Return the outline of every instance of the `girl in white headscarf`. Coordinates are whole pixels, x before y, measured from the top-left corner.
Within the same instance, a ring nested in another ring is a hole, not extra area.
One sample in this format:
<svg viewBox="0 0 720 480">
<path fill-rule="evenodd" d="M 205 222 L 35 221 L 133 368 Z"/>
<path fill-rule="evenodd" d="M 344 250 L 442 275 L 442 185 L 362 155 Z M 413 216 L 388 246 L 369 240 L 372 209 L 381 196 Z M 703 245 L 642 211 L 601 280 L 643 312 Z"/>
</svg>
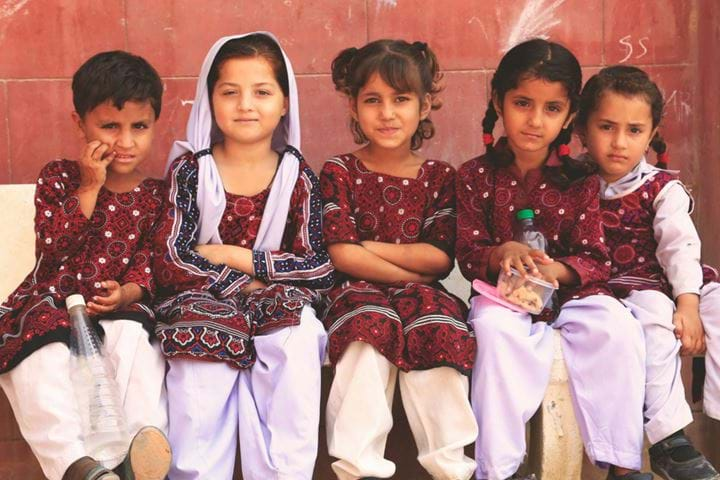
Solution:
<svg viewBox="0 0 720 480">
<path fill-rule="evenodd" d="M 301 155 L 297 89 L 291 64 L 272 35 L 264 32 L 219 39 L 206 56 L 198 82 L 196 96 L 187 126 L 187 140 L 173 144 L 168 166 L 170 205 L 156 235 L 156 271 L 160 293 L 156 307 L 159 315 L 157 332 L 163 352 L 168 359 L 169 435 L 174 454 L 170 479 L 232 479 L 238 441 L 241 449 L 244 479 L 311 479 L 316 456 L 320 393 L 320 372 L 327 336 L 314 311 L 320 292 L 333 284 L 333 269 L 321 238 L 321 202 L 318 180 Z"/>
</svg>

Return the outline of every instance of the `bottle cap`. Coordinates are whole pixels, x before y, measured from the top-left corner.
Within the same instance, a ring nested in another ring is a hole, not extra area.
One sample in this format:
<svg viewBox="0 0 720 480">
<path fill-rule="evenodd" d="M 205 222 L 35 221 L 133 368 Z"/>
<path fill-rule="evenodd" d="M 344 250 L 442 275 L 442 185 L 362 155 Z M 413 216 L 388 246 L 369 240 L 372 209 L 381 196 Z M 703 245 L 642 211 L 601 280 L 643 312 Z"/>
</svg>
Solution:
<svg viewBox="0 0 720 480">
<path fill-rule="evenodd" d="M 522 209 L 517 212 L 516 217 L 519 220 L 529 219 L 533 219 L 534 217 L 534 213 L 532 209 Z"/>
<path fill-rule="evenodd" d="M 68 309 L 80 305 L 85 306 L 86 304 L 84 298 L 82 294 L 74 294 L 69 296 L 68 296 L 65 301 L 67 310 Z"/>
</svg>

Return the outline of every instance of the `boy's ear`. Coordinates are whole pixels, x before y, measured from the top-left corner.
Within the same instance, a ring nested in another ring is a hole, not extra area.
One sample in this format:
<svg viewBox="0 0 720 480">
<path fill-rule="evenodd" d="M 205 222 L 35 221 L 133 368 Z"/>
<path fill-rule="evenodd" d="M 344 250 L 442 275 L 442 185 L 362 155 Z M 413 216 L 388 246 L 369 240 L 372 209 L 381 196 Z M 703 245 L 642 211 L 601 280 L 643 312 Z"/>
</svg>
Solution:
<svg viewBox="0 0 720 480">
<path fill-rule="evenodd" d="M 71 116 L 73 123 L 75 123 L 78 129 L 78 133 L 80 134 L 80 138 L 85 139 L 86 139 L 86 136 L 84 127 L 84 123 L 82 118 L 76 111 L 72 111 Z"/>
<path fill-rule="evenodd" d="M 423 120 L 427 119 L 432 109 L 432 99 L 429 93 L 424 96 L 421 104 L 420 115 L 420 119 Z"/>
<path fill-rule="evenodd" d="M 285 116 L 288 112 L 289 105 L 289 101 L 288 97 L 284 97 L 283 109 L 282 116 Z"/>
</svg>

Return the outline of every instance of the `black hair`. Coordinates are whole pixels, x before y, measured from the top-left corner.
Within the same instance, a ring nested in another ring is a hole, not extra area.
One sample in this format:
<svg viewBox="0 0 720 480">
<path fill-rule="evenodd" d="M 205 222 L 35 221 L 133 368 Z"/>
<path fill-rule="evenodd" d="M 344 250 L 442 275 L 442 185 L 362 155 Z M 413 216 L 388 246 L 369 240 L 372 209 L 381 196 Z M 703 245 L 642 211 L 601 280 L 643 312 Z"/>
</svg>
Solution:
<svg viewBox="0 0 720 480">
<path fill-rule="evenodd" d="M 417 41 L 412 44 L 402 40 L 382 39 L 371 42 L 359 49 L 352 47 L 341 51 L 332 62 L 332 77 L 336 90 L 355 100 L 360 90 L 367 82 L 373 74 L 378 73 L 385 83 L 398 92 L 414 92 L 422 102 L 427 93 L 431 98 L 431 110 L 436 110 L 442 107 L 438 95 L 442 89 L 439 84 L 442 78 L 436 56 L 426 43 Z M 432 138 L 435 132 L 432 120 L 428 117 L 421 120 L 411 140 L 411 150 L 417 150 L 422 146 L 423 140 Z M 355 119 L 351 117 L 350 126 L 356 143 L 362 144 L 368 141 L 359 124 Z"/>
<path fill-rule="evenodd" d="M 109 101 L 118 109 L 122 109 L 127 101 L 143 102 L 148 101 L 152 107 L 156 118 L 160 116 L 163 90 L 163 84 L 156 70 L 142 57 L 118 50 L 99 53 L 87 60 L 75 73 L 72 80 L 73 102 L 75 111 L 81 118 L 99 105 Z"/>
<path fill-rule="evenodd" d="M 626 65 L 615 65 L 603 69 L 589 79 L 583 89 L 580 102 L 580 106 L 576 121 L 579 128 L 586 129 L 588 120 L 591 114 L 597 109 L 601 99 L 605 92 L 609 91 L 629 97 L 642 96 L 651 108 L 652 128 L 658 128 L 663 115 L 664 101 L 662 93 L 656 84 L 651 80 L 646 72 L 637 67 Z M 656 165 L 661 168 L 667 168 L 667 146 L 657 130 L 650 143 L 658 158 Z"/>
<path fill-rule="evenodd" d="M 503 56 L 491 81 L 492 98 L 489 102 L 482 124 L 483 128 L 483 140 L 489 158 L 498 165 L 505 166 L 510 165 L 514 160 L 514 154 L 510 148 L 495 148 L 492 134 L 498 115 L 494 105 L 493 98 L 501 105 L 508 91 L 517 88 L 522 81 L 530 79 L 540 79 L 550 82 L 560 82 L 564 87 L 570 102 L 569 116 L 578 110 L 582 81 L 582 71 L 577 58 L 565 46 L 542 39 L 532 39 L 516 45 Z M 550 145 L 550 150 L 555 149 L 562 164 L 559 168 L 550 167 L 550 178 L 564 189 L 573 182 L 594 173 L 597 168 L 594 164 L 573 159 L 570 154 L 568 145 L 571 139 L 572 125 L 567 125 Z"/>
<path fill-rule="evenodd" d="M 276 80 L 285 96 L 289 96 L 289 83 L 287 70 L 282 51 L 277 43 L 270 37 L 264 34 L 256 33 L 240 38 L 230 40 L 221 47 L 215 57 L 208 73 L 207 82 L 208 92 L 211 97 L 213 90 L 219 78 L 221 68 L 226 61 L 235 58 L 249 58 L 260 57 L 266 60 L 272 67 Z"/>
</svg>

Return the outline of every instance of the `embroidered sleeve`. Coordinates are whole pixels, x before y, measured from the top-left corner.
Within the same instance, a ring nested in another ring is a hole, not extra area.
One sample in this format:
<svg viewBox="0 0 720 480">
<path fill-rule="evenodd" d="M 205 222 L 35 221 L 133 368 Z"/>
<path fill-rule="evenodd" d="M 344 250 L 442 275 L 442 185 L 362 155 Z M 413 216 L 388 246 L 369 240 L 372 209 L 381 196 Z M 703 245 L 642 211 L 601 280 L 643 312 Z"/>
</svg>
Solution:
<svg viewBox="0 0 720 480">
<path fill-rule="evenodd" d="M 338 158 L 332 158 L 325 163 L 321 172 L 320 181 L 323 204 L 323 233 L 325 240 L 328 244 L 339 243 L 359 243 L 360 241 L 353 212 L 354 204 L 352 197 L 352 188 L 350 175 L 344 163 Z"/>
<path fill-rule="evenodd" d="M 291 232 L 287 243 L 288 251 L 253 251 L 253 260 L 256 277 L 266 283 L 278 282 L 320 290 L 331 288 L 334 282 L 334 270 L 323 241 L 322 232 L 322 201 L 319 181 L 306 162 L 301 162 L 300 174 L 292 196 L 285 233 Z"/>
<path fill-rule="evenodd" d="M 442 164 L 439 168 L 443 173 L 441 182 L 437 182 L 436 189 L 432 189 L 428 192 L 430 196 L 430 207 L 427 212 L 419 241 L 429 243 L 444 251 L 450 258 L 454 258 L 454 253 L 456 237 L 456 223 L 457 219 L 455 194 L 456 172 L 451 166 Z"/>
<path fill-rule="evenodd" d="M 251 282 L 252 278 L 242 272 L 224 265 L 214 265 L 198 254 L 193 249 L 197 242 L 198 226 L 200 215 L 199 207 L 196 200 L 198 177 L 197 163 L 193 160 L 191 155 L 187 154 L 175 160 L 169 173 L 169 203 L 163 219 L 163 226 L 155 236 L 156 242 L 164 245 L 164 255 L 159 255 L 156 263 L 157 273 L 164 286 L 174 291 L 180 291 L 197 288 L 205 289 L 217 296 L 223 298 L 236 293 Z"/>
<path fill-rule="evenodd" d="M 165 191 L 164 186 L 161 184 L 152 188 L 152 196 L 148 195 L 150 199 L 146 206 L 148 212 L 147 216 L 141 224 L 146 228 L 140 227 L 143 231 L 143 235 L 136 251 L 130 260 L 129 267 L 123 276 L 121 283 L 135 283 L 144 289 L 150 298 L 154 298 L 156 285 L 153 273 L 153 253 L 152 242 L 160 225 L 158 219 L 162 212 L 163 198 Z"/>
<path fill-rule="evenodd" d="M 599 180 L 595 177 L 590 177 L 585 183 L 586 188 L 576 197 L 582 204 L 569 210 L 576 212 L 576 217 L 570 228 L 570 232 L 564 232 L 563 236 L 567 239 L 567 247 L 568 255 L 554 259 L 563 263 L 574 270 L 580 278 L 580 288 L 590 283 L 609 280 L 610 264 L 609 254 L 604 238 L 599 201 Z"/>
<path fill-rule="evenodd" d="M 686 293 L 692 293 L 699 294 L 703 281 L 702 267 L 700 262 L 701 254 L 701 243 L 695 226 L 690 216 L 692 205 L 691 196 L 680 181 L 670 181 L 658 194 L 654 201 L 655 215 L 653 222 L 654 236 L 658 244 L 656 255 L 673 289 L 673 297 Z"/>
<path fill-rule="evenodd" d="M 37 181 L 35 195 L 35 224 L 37 256 L 41 255 L 60 261 L 64 261 L 69 257 L 75 254 L 85 244 L 89 228 L 91 224 L 81 211 L 79 197 L 75 194 L 76 186 L 71 183 L 69 169 L 71 161 L 53 161 L 46 165 L 42 170 Z"/>
<path fill-rule="evenodd" d="M 471 282 L 475 279 L 488 280 L 488 268 L 491 252 L 496 247 L 488 227 L 488 213 L 485 208 L 488 202 L 483 200 L 489 197 L 489 193 L 479 186 L 486 182 L 487 169 L 479 166 L 479 162 L 475 159 L 467 162 L 458 171 L 456 187 L 457 201 L 457 226 L 456 257 L 463 276 Z"/>
</svg>

